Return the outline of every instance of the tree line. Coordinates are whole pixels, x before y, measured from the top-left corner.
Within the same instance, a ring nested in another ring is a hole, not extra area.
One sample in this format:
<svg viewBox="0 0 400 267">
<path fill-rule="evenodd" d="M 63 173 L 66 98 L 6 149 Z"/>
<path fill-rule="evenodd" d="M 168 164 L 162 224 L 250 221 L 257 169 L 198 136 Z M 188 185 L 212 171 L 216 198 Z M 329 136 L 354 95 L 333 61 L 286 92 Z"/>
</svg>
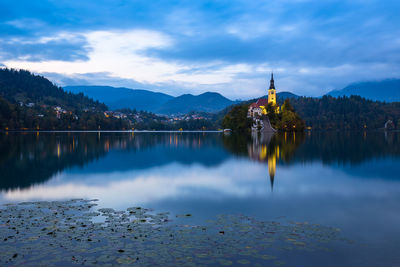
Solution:
<svg viewBox="0 0 400 267">
<path fill-rule="evenodd" d="M 170 121 L 165 117 L 149 112 L 130 110 L 122 111 L 128 114 L 127 119 L 122 119 L 104 116 L 104 112 L 108 109 L 106 105 L 80 94 L 68 93 L 42 76 L 34 75 L 28 71 L 3 68 L 0 71 L 0 130 L 8 129 L 13 130 L 27 129 L 32 130 L 120 130 L 134 128 L 144 130 L 213 130 L 221 128 L 236 129 L 240 131 L 248 131 L 251 126 L 251 120 L 246 117 L 250 101 L 229 107 L 216 114 L 204 114 L 205 119 L 194 119 Z M 279 105 L 283 105 L 279 113 L 271 106 L 266 107 L 272 125 L 277 129 L 287 131 L 300 131 L 307 127 L 317 130 L 354 130 L 383 128 L 386 122 L 392 121 L 391 128 L 400 129 L 400 102 L 388 103 L 368 100 L 358 96 L 340 97 L 325 96 L 321 98 L 304 97 L 292 98 L 286 102 L 278 98 Z M 65 111 L 57 113 L 54 107 L 60 107 Z"/>
<path fill-rule="evenodd" d="M 305 127 L 305 123 L 296 112 L 290 103 L 290 102 L 287 98 L 284 103 L 278 111 L 276 108 L 277 107 L 270 104 L 266 107 L 267 115 L 262 115 L 268 117 L 273 128 L 282 131 L 303 131 Z M 226 129 L 230 129 L 237 132 L 250 132 L 253 119 L 248 117 L 248 111 L 250 104 L 248 103 L 244 103 L 232 107 L 223 118 L 221 123 L 222 127 Z"/>
<path fill-rule="evenodd" d="M 289 99 L 294 108 L 305 121 L 307 126 L 317 130 L 350 130 L 373 129 L 383 128 L 386 122 L 391 120 L 395 128 L 400 129 L 400 102 L 387 103 L 383 102 L 368 100 L 359 96 L 341 97 L 336 98 L 331 96 L 323 96 L 322 98 L 302 97 Z"/>
</svg>

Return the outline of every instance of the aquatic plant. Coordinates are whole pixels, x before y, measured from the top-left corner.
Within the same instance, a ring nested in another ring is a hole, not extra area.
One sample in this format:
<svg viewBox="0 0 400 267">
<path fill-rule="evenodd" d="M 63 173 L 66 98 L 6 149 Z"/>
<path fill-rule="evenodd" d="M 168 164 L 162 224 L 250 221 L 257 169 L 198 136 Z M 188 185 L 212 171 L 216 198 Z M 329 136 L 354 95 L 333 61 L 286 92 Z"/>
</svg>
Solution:
<svg viewBox="0 0 400 267">
<path fill-rule="evenodd" d="M 285 259 L 276 256 L 282 251 L 303 251 L 307 252 L 328 250 L 327 243 L 332 241 L 343 240 L 340 236 L 340 229 L 307 223 L 295 222 L 261 221 L 251 217 L 240 215 L 221 215 L 200 225 L 189 223 L 193 215 L 189 213 L 175 216 L 175 220 L 185 222 L 181 223 L 174 222 L 168 212 L 156 213 L 151 210 L 140 207 L 132 207 L 123 212 L 107 208 L 96 209 L 95 200 L 74 199 L 69 201 L 41 202 L 28 202 L 17 204 L 9 204 L 0 208 L 0 266 L 22 265 L 26 266 L 93 265 L 109 266 L 120 265 L 160 266 L 235 265 L 250 265 L 259 266 L 285 264 Z"/>
</svg>

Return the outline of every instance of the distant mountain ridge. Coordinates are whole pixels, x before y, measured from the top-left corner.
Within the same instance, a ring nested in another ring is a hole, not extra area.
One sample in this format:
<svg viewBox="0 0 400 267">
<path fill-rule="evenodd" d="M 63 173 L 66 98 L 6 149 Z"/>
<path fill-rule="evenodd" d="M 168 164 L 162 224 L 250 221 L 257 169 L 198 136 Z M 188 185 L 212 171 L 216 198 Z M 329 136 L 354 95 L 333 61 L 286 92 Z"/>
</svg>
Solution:
<svg viewBox="0 0 400 267">
<path fill-rule="evenodd" d="M 185 94 L 174 98 L 170 100 L 158 109 L 156 110 L 162 114 L 184 114 L 192 111 L 209 112 L 216 112 L 221 110 L 237 102 L 230 100 L 218 93 L 212 92 L 207 92 L 196 96 L 191 94 Z"/>
<path fill-rule="evenodd" d="M 282 92 L 278 92 L 277 95 L 277 99 L 279 103 L 283 103 L 285 99 L 296 99 L 300 98 L 300 96 L 290 92 L 284 91 Z M 252 103 L 257 101 L 257 100 L 261 98 L 265 98 L 268 99 L 268 95 L 264 95 L 264 96 L 258 98 L 247 100 L 249 101 L 242 101 L 245 102 Z"/>
<path fill-rule="evenodd" d="M 129 108 L 139 110 L 149 111 L 157 109 L 157 108 L 173 98 L 172 96 L 162 93 L 145 90 L 137 89 L 132 89 L 121 87 L 118 88 L 109 86 L 67 86 L 63 89 L 75 93 L 81 93 L 106 104 L 110 109 L 114 109 Z"/>
<path fill-rule="evenodd" d="M 388 79 L 382 81 L 360 82 L 351 84 L 340 90 L 336 90 L 332 91 L 327 94 L 334 97 L 345 96 L 357 95 L 368 99 L 376 101 L 395 102 L 400 102 L 400 79 Z"/>
<path fill-rule="evenodd" d="M 67 86 L 63 89 L 75 93 L 82 93 L 87 96 L 105 103 L 111 109 L 118 109 L 127 108 L 152 112 L 159 114 L 184 114 L 192 111 L 203 112 L 217 112 L 233 104 L 237 103 L 237 101 L 233 101 L 225 97 L 218 93 L 212 92 L 208 92 L 198 95 L 186 94 L 176 97 L 171 96 L 167 94 L 138 89 L 121 88 L 117 88 L 109 86 Z"/>
<path fill-rule="evenodd" d="M 176 97 L 166 94 L 147 90 L 123 88 L 117 88 L 109 86 L 67 86 L 63 89 L 75 93 L 82 93 L 89 97 L 104 103 L 111 109 L 117 109 L 128 108 L 156 113 L 169 115 L 174 114 L 184 114 L 192 111 L 203 112 L 218 112 L 228 107 L 242 101 L 233 101 L 225 97 L 218 93 L 208 92 L 198 95 L 186 94 Z M 327 95 L 335 97 L 357 95 L 370 100 L 390 102 L 400 102 L 400 79 L 389 79 L 382 81 L 353 83 L 342 89 L 329 92 Z M 301 96 L 288 92 L 277 93 L 279 103 L 287 99 L 297 99 Z M 251 100 L 243 102 L 253 102 Z"/>
<path fill-rule="evenodd" d="M 296 99 L 300 97 L 300 96 L 297 95 L 293 93 L 284 91 L 285 92 L 278 92 L 277 94 L 278 100 L 283 100 L 292 98 Z"/>
</svg>

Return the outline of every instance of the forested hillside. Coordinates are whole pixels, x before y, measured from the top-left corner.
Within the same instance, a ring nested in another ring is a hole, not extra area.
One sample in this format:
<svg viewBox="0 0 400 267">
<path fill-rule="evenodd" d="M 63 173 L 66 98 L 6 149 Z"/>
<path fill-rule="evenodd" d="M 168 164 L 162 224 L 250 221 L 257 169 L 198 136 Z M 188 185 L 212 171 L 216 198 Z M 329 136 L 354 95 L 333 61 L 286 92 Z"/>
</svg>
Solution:
<svg viewBox="0 0 400 267">
<path fill-rule="evenodd" d="M 302 97 L 295 99 L 289 99 L 294 108 L 305 121 L 307 126 L 321 130 L 334 130 L 338 129 L 342 130 L 346 129 L 350 130 L 371 129 L 376 129 L 383 128 L 385 123 L 391 119 L 398 130 L 400 127 L 400 102 L 387 103 L 368 100 L 359 96 L 343 97 L 337 97 L 325 96 L 321 98 Z"/>
<path fill-rule="evenodd" d="M 211 112 L 209 113 L 217 112 L 235 103 L 235 102 L 228 99 L 218 93 L 211 92 L 207 92 L 196 96 L 189 94 L 185 94 L 174 98 L 170 100 L 156 110 L 154 111 L 161 114 L 184 114 L 195 111 L 198 112 Z"/>
<path fill-rule="evenodd" d="M 325 96 L 321 98 L 303 97 L 294 97 L 290 98 L 290 103 L 293 108 L 305 122 L 307 127 L 308 126 L 315 130 L 350 130 L 379 129 L 383 128 L 386 122 L 391 120 L 395 129 L 400 130 L 400 102 L 385 103 L 383 102 L 368 100 L 359 96 L 343 97 L 336 98 L 331 96 Z M 214 116 L 222 124 L 224 116 L 228 114 L 228 119 L 234 114 L 238 114 L 242 113 L 241 118 L 243 119 L 250 102 L 254 102 L 257 100 L 247 101 L 242 103 L 241 108 L 235 105 L 225 109 Z M 234 124 L 225 124 L 226 128 L 236 128 L 232 125 L 237 123 L 230 120 L 225 121 L 230 121 Z M 278 97 L 278 104 L 282 105 L 284 101 Z M 275 123 L 273 123 L 275 127 L 280 127 Z M 238 110 L 244 110 L 241 112 Z"/>
<path fill-rule="evenodd" d="M 108 109 L 105 105 L 91 99 L 81 94 L 66 93 L 62 88 L 55 85 L 45 78 L 41 76 L 35 75 L 25 70 L 0 69 L 0 96 L 12 103 L 21 103 L 25 104 L 32 103 L 36 105 L 46 105 L 59 106 L 70 109 L 77 109 L 94 108 L 97 110 L 104 110 Z"/>
<path fill-rule="evenodd" d="M 107 109 L 106 105 L 100 103 L 92 100 L 82 94 L 77 94 L 67 93 L 61 88 L 56 86 L 44 77 L 38 76 L 24 70 L 0 69 L 0 129 L 17 130 L 31 130 L 35 129 L 48 130 L 91 129 L 121 129 L 129 127 L 129 122 L 114 118 L 106 118 L 102 113 Z"/>
</svg>

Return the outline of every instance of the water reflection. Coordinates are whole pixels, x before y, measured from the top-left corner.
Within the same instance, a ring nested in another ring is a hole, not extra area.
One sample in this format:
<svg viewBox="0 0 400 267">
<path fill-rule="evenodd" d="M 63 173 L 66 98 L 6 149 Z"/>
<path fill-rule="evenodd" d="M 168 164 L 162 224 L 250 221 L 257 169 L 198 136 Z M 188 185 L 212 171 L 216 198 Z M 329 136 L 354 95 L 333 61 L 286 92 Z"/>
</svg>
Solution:
<svg viewBox="0 0 400 267">
<path fill-rule="evenodd" d="M 265 165 L 272 189 L 274 184 L 275 177 L 279 171 L 279 166 L 286 166 L 298 163 L 307 164 L 317 161 L 343 170 L 350 174 L 369 176 L 381 176 L 388 179 L 398 179 L 398 173 L 391 171 L 396 161 L 389 158 L 398 158 L 400 154 L 400 134 L 391 132 L 351 133 L 324 132 L 311 134 L 289 133 L 284 133 L 272 135 L 264 134 L 255 134 L 251 136 L 239 135 L 224 136 L 217 133 L 212 134 L 198 133 L 142 133 L 138 134 L 128 133 L 23 133 L 0 134 L 0 189 L 5 190 L 30 187 L 35 184 L 43 183 L 66 170 L 74 173 L 101 174 L 157 168 L 174 163 L 185 165 L 199 164 L 208 168 L 219 166 L 233 157 L 246 158 Z M 374 168 L 368 167 L 369 161 L 374 161 Z M 106 156 L 108 160 L 100 160 Z"/>
<path fill-rule="evenodd" d="M 25 188 L 44 182 L 68 169 L 80 172 L 103 173 L 136 169 L 145 169 L 162 166 L 173 162 L 177 162 L 186 165 L 198 162 L 206 166 L 214 166 L 219 164 L 227 158 L 227 152 L 221 149 L 219 135 L 206 135 L 202 133 L 167 133 L 150 133 L 146 134 L 120 133 L 41 133 L 20 133 L 0 134 L 0 171 L 1 175 L 0 188 L 4 190 L 10 189 Z M 99 160 L 110 154 L 113 155 L 99 165 Z M 90 168 L 86 168 L 89 163 L 95 163 Z"/>
<path fill-rule="evenodd" d="M 326 165 L 344 170 L 350 174 L 369 176 L 378 176 L 384 179 L 400 179 L 400 173 L 391 171 L 395 168 L 396 159 L 400 157 L 400 133 L 396 132 L 316 132 L 314 133 L 308 132 L 306 133 L 288 133 L 266 134 L 254 133 L 250 136 L 246 136 L 240 135 L 224 136 L 224 146 L 232 153 L 238 156 L 247 157 L 255 161 L 267 163 L 272 186 L 275 177 L 277 165 L 287 166 L 299 163 L 304 164 L 310 164 L 313 162 L 321 162 Z M 372 160 L 374 168 L 367 166 Z"/>
<path fill-rule="evenodd" d="M 253 132 L 249 138 L 249 136 L 237 135 L 224 136 L 224 146 L 233 153 L 240 156 L 248 157 L 255 161 L 267 164 L 270 183 L 271 185 L 271 190 L 273 190 L 274 181 L 276 172 L 276 166 L 278 161 L 286 162 L 290 162 L 290 160 L 299 146 L 304 143 L 304 133 L 281 133 L 277 134 L 269 133 L 257 133 Z"/>
<path fill-rule="evenodd" d="M 38 132 L 21 134 L 17 133 L 3 134 L 0 135 L 0 172 L 1 176 L 0 183 L 0 189 L 25 188 L 35 184 L 44 182 L 49 179 L 55 174 L 67 168 L 75 166 L 83 166 L 89 162 L 105 155 L 107 151 L 101 141 L 92 135 L 86 134 L 77 135 L 71 134 L 41 134 Z"/>
<path fill-rule="evenodd" d="M 302 134 L 250 135 L 225 135 L 218 133 L 20 133 L 0 134 L 0 202 L 18 202 L 28 200 L 52 200 L 76 198 L 99 198 L 101 206 L 123 209 L 130 206 L 139 205 L 177 214 L 194 213 L 194 220 L 209 218 L 219 214 L 241 213 L 265 219 L 287 216 L 290 220 L 309 221 L 341 228 L 356 240 L 365 240 L 374 244 L 360 252 L 343 250 L 342 260 L 346 260 L 349 254 L 356 260 L 366 255 L 372 259 L 370 266 L 386 257 L 396 255 L 400 238 L 398 208 L 400 201 L 400 179 L 398 168 L 400 161 L 400 134 L 395 132 L 315 132 Z M 353 266 L 363 265 L 356 262 Z"/>
</svg>

